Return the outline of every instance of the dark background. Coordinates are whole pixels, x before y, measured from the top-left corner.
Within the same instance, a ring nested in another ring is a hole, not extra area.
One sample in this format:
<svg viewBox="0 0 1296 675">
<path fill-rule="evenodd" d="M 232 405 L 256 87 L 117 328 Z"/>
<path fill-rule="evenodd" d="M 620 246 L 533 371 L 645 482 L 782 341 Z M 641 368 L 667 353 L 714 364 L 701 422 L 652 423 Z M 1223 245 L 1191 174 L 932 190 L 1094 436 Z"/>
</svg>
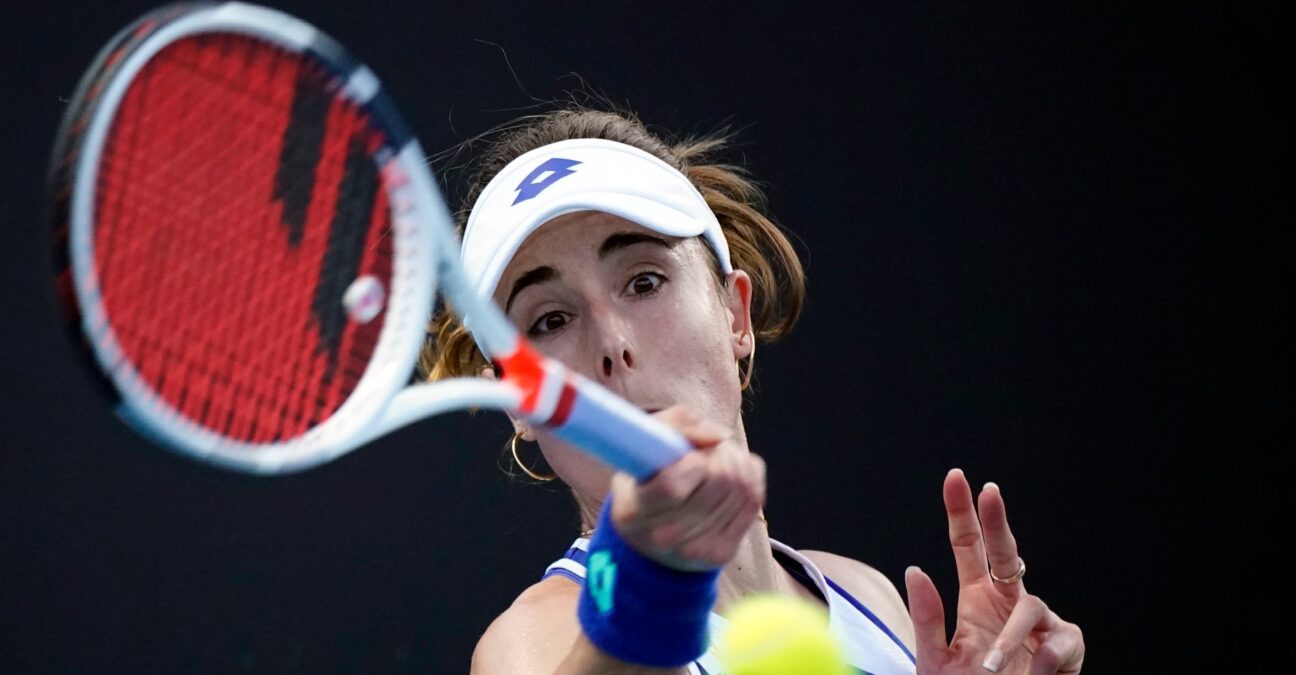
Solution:
<svg viewBox="0 0 1296 675">
<path fill-rule="evenodd" d="M 1250 504 L 1233 478 L 1282 448 L 1291 424 L 1277 421 L 1290 362 L 1290 246 L 1284 234 L 1291 210 L 1275 188 L 1290 138 L 1274 94 L 1292 81 L 1277 75 L 1279 22 L 1274 10 L 1038 3 L 972 9 L 953 2 L 772 4 L 756 9 L 693 4 L 565 3 L 563 8 L 482 3 L 277 3 L 335 36 L 384 79 L 428 151 L 434 153 L 585 83 L 658 125 L 684 133 L 739 128 L 738 158 L 769 186 L 771 212 L 794 233 L 808 267 L 809 299 L 803 322 L 786 341 L 762 348 L 747 422 L 753 448 L 770 463 L 769 518 L 773 535 L 797 547 L 831 550 L 869 562 L 903 588 L 903 569 L 914 563 L 933 573 L 952 613 L 955 583 L 939 490 L 949 467 L 1001 484 L 1034 592 L 1086 632 L 1088 673 L 1167 671 L 1229 662 L 1221 604 L 1240 594 L 1261 553 L 1236 549 L 1231 526 Z M 48 155 L 66 99 L 102 43 L 151 4 L 5 3 L 3 12 L 5 217 L 0 305 L 0 672 L 466 672 L 475 637 L 572 539 L 575 517 L 562 490 L 509 480 L 498 467 L 509 428 L 500 414 L 453 414 L 425 421 L 317 469 L 289 477 L 257 478 L 228 473 L 160 451 L 126 430 L 96 396 L 61 332 L 50 281 L 42 193 Z M 1255 502 L 1281 502 L 1248 479 Z"/>
</svg>

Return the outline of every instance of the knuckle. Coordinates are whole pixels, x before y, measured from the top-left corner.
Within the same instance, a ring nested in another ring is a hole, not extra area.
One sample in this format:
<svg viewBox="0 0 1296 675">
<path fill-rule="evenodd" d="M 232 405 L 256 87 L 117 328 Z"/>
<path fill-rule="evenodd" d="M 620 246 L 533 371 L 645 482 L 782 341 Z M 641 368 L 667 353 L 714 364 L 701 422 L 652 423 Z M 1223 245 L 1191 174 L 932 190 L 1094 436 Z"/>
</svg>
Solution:
<svg viewBox="0 0 1296 675">
<path fill-rule="evenodd" d="M 981 533 L 965 529 L 951 529 L 949 538 L 952 546 L 959 548 L 970 548 L 976 546 L 981 540 Z"/>
<path fill-rule="evenodd" d="M 670 523 L 656 528 L 651 531 L 649 535 L 649 541 L 655 548 L 667 549 L 671 548 L 678 543 L 679 535 L 679 528 Z"/>
<path fill-rule="evenodd" d="M 634 489 L 636 485 L 636 481 L 629 474 L 618 471 L 612 476 L 611 489 L 614 494 L 621 493 L 623 494 Z"/>
<path fill-rule="evenodd" d="M 683 556 L 691 560 L 695 560 L 700 561 L 704 559 L 705 547 L 698 541 L 694 540 L 686 543 L 679 547 L 678 551 Z"/>
<path fill-rule="evenodd" d="M 672 480 L 666 482 L 662 487 L 662 494 L 670 503 L 678 503 L 684 501 L 690 493 L 689 486 L 683 482 L 678 480 Z"/>
<path fill-rule="evenodd" d="M 690 542 L 680 549 L 680 554 L 691 560 L 711 566 L 723 565 L 726 561 L 722 551 L 716 546 L 712 546 L 708 542 L 697 540 Z"/>
<path fill-rule="evenodd" d="M 677 463 L 680 468 L 680 473 L 688 473 L 706 469 L 709 464 L 709 455 L 701 451 L 692 451 L 685 454 Z"/>
<path fill-rule="evenodd" d="M 688 408 L 682 405 L 678 404 L 669 407 L 658 412 L 654 416 L 666 423 L 674 425 L 678 428 L 695 424 L 699 421 L 697 415 Z"/>
<path fill-rule="evenodd" d="M 614 525 L 619 528 L 623 528 L 634 524 L 640 516 L 640 511 L 637 505 L 631 500 L 626 500 L 614 500 L 612 506 L 610 515 Z"/>
<path fill-rule="evenodd" d="M 1040 615 L 1045 615 L 1048 611 L 1047 605 L 1039 596 L 1032 594 L 1026 594 L 1018 601 L 1026 603 L 1028 608 L 1032 611 L 1037 613 Z"/>
<path fill-rule="evenodd" d="M 1036 651 L 1034 655 L 1034 660 L 1036 664 L 1044 666 L 1044 669 L 1050 672 L 1056 671 L 1064 658 L 1056 645 L 1050 642 L 1044 642 Z"/>
<path fill-rule="evenodd" d="M 706 432 L 712 435 L 718 439 L 720 443 L 727 445 L 734 445 L 733 438 L 733 431 L 727 426 L 717 423 L 706 423 L 705 428 Z"/>
</svg>

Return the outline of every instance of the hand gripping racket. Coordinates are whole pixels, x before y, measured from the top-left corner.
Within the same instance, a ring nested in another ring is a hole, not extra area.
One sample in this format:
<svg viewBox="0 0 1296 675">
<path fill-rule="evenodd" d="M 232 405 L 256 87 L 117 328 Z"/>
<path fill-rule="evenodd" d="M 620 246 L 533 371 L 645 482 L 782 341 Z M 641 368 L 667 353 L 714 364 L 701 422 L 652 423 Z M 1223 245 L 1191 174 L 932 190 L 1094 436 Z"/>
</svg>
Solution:
<svg viewBox="0 0 1296 675">
<path fill-rule="evenodd" d="M 418 419 L 456 409 L 491 408 L 510 411 L 643 480 L 690 449 L 684 437 L 609 391 L 535 352 L 489 299 L 476 296 L 459 265 L 459 243 L 422 151 L 374 74 L 314 26 L 270 8 L 231 2 L 165 5 L 139 19 L 109 42 L 84 76 L 64 120 L 51 166 L 54 235 L 61 291 L 72 311 L 70 326 L 123 419 L 153 441 L 204 461 L 251 473 L 283 473 L 315 467 Z M 461 378 L 409 386 L 438 286 L 502 373 L 500 380 Z"/>
</svg>

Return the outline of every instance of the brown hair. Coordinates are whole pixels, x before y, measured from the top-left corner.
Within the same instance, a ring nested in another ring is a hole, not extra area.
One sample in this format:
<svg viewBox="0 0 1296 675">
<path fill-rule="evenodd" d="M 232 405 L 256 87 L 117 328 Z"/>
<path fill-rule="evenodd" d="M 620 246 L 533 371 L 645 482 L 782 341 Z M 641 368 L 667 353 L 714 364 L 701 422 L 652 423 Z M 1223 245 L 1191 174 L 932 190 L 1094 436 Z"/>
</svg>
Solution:
<svg viewBox="0 0 1296 675">
<path fill-rule="evenodd" d="M 786 235 L 765 212 L 765 195 L 743 168 L 715 161 L 714 156 L 728 145 L 731 137 L 725 134 L 686 138 L 672 143 L 651 132 L 634 114 L 593 109 L 574 104 L 567 108 L 523 118 L 503 128 L 476 160 L 456 219 L 460 235 L 474 202 L 487 183 L 512 160 L 533 149 L 564 140 L 594 137 L 623 143 L 651 153 L 682 172 L 695 185 L 717 217 L 729 245 L 733 268 L 747 271 L 753 282 L 753 333 L 756 340 L 773 340 L 787 333 L 799 318 L 805 294 L 805 279 L 801 262 Z M 420 375 L 430 380 L 477 374 L 488 364 L 469 333 L 450 311 L 442 310 L 432 318 L 419 362 Z"/>
</svg>

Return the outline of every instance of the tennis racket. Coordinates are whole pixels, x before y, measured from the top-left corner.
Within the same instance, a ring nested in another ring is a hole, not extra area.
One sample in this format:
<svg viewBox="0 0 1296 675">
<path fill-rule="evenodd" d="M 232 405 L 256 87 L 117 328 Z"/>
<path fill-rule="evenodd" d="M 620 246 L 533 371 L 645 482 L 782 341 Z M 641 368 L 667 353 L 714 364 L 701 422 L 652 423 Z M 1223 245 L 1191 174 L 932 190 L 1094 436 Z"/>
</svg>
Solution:
<svg viewBox="0 0 1296 675">
<path fill-rule="evenodd" d="M 300 471 L 325 463 L 411 422 L 449 411 L 478 407 L 509 411 L 643 480 L 677 459 L 691 447 L 681 435 L 614 394 L 533 350 L 489 298 L 477 297 L 462 271 L 453 222 L 419 146 L 376 76 L 327 35 L 302 20 L 263 6 L 232 2 L 167 4 L 143 16 L 112 39 L 86 72 L 65 115 L 51 164 L 52 217 L 60 290 L 70 311 L 68 322 L 87 363 L 129 425 L 165 448 L 230 469 L 267 474 Z M 500 379 L 464 378 L 410 385 L 438 287 L 502 373 Z"/>
</svg>

